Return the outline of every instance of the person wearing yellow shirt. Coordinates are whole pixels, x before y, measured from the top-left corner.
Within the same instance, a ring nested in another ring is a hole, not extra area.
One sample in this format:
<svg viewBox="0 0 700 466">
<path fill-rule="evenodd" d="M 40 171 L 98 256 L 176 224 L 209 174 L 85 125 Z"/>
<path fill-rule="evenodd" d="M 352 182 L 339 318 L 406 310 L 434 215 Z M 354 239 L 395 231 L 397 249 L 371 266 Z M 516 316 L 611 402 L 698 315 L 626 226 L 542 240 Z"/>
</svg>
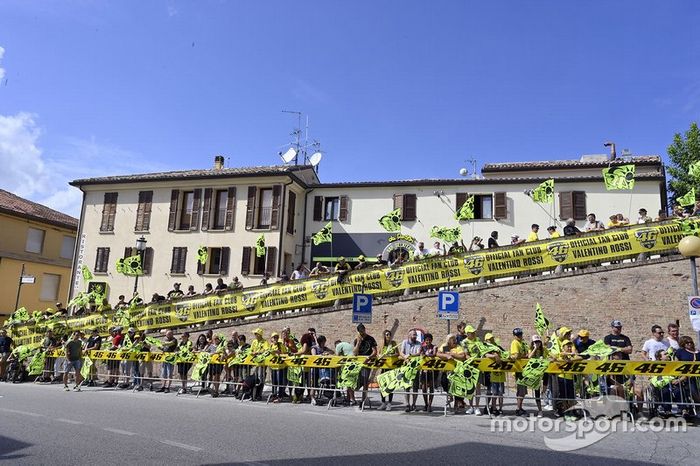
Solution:
<svg viewBox="0 0 700 466">
<path fill-rule="evenodd" d="M 528 355 L 528 348 L 523 339 L 523 329 L 518 327 L 512 331 L 514 337 L 510 346 L 510 359 L 515 361 L 516 360 L 526 358 Z M 527 388 L 523 385 L 517 384 L 517 380 L 521 379 L 522 373 L 516 371 L 515 375 L 516 381 L 516 408 L 515 415 L 518 416 L 526 414 L 525 410 L 523 408 L 523 404 L 524 398 L 527 393 Z"/>
<path fill-rule="evenodd" d="M 262 400 L 262 396 L 266 375 L 266 366 L 260 365 L 255 367 L 253 373 L 256 378 L 256 385 L 251 396 L 253 401 Z M 253 331 L 255 338 L 251 343 L 250 354 L 253 356 L 257 356 L 269 350 L 269 346 L 263 337 L 263 331 L 261 328 L 257 328 Z"/>
<path fill-rule="evenodd" d="M 538 224 L 532 224 L 531 227 L 531 231 L 528 236 L 526 240 L 526 242 L 532 242 L 537 241 L 539 240 L 538 236 L 539 226 Z"/>
<path fill-rule="evenodd" d="M 549 234 L 549 238 L 552 239 L 558 238 L 562 235 L 560 233 L 556 231 L 557 226 L 551 226 L 547 228 L 547 230 Z"/>
<path fill-rule="evenodd" d="M 556 376 L 558 389 L 557 396 L 560 400 L 555 404 L 556 408 L 556 412 L 558 416 L 564 416 L 566 421 L 571 421 L 576 420 L 576 416 L 567 415 L 567 410 L 576 404 L 576 400 L 574 378 L 573 374 L 567 374 L 563 373 Z M 558 362 L 563 363 L 583 359 L 576 351 L 573 342 L 567 338 L 560 340 L 560 351 L 552 360 Z"/>
<path fill-rule="evenodd" d="M 286 380 L 285 373 L 287 368 L 271 368 L 272 394 L 271 402 L 278 403 L 286 395 L 285 390 Z M 269 342 L 269 346 L 270 354 L 274 356 L 282 356 L 287 352 L 287 348 L 281 340 L 279 335 L 277 332 L 273 332 L 270 337 Z"/>
</svg>

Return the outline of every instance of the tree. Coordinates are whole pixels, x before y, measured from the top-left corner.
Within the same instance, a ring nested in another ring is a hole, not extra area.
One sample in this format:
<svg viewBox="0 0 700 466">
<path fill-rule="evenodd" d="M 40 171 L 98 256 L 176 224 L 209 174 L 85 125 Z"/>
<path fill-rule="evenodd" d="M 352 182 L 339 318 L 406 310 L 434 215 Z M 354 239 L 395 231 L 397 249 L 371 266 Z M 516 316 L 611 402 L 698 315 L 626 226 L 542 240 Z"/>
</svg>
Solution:
<svg viewBox="0 0 700 466">
<path fill-rule="evenodd" d="M 668 188 L 671 198 L 675 203 L 675 199 L 684 195 L 694 187 L 700 192 L 699 180 L 689 175 L 688 171 L 691 164 L 700 161 L 700 129 L 694 121 L 684 135 L 676 133 L 672 144 L 668 147 L 667 152 L 672 164 L 666 169 L 672 178 L 668 181 Z"/>
</svg>

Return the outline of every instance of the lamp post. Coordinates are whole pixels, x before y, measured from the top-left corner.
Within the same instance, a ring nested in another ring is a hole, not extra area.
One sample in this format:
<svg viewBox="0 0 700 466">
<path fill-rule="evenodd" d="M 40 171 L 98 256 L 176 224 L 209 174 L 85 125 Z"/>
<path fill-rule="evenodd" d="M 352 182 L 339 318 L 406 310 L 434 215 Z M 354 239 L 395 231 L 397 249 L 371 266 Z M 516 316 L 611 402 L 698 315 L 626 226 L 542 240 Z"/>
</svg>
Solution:
<svg viewBox="0 0 700 466">
<path fill-rule="evenodd" d="M 136 248 L 139 255 L 141 264 L 141 268 L 143 269 L 144 261 L 144 254 L 146 247 L 147 241 L 144 236 L 142 236 L 136 240 Z M 138 273 L 135 277 L 134 294 L 137 292 L 138 282 Z"/>
<path fill-rule="evenodd" d="M 696 263 L 696 258 L 700 256 L 700 237 L 694 236 L 686 236 L 679 241 L 678 249 L 682 255 L 690 259 L 691 269 L 691 281 L 693 296 L 698 296 L 699 293 L 698 288 L 698 283 Z M 700 331 L 698 331 L 698 337 L 700 340 Z"/>
</svg>

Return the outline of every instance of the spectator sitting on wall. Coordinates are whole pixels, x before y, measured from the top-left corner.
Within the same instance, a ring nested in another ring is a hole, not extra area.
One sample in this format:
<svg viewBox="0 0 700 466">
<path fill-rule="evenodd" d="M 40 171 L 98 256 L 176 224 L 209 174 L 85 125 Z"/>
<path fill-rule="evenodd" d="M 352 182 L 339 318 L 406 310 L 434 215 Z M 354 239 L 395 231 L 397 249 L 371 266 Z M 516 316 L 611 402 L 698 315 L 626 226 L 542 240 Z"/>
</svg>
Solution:
<svg viewBox="0 0 700 466">
<path fill-rule="evenodd" d="M 213 287 L 211 283 L 207 283 L 202 293 L 204 295 L 210 295 L 214 293 L 214 291 Z"/>
<path fill-rule="evenodd" d="M 442 247 L 440 242 L 436 241 L 433 246 L 433 247 L 430 251 L 430 255 L 437 256 L 444 255 L 446 254 L 445 249 L 446 248 Z"/>
<path fill-rule="evenodd" d="M 654 220 L 655 222 L 667 220 L 669 218 L 665 209 L 660 209 L 657 216 Z"/>
<path fill-rule="evenodd" d="M 619 226 L 626 226 L 630 224 L 629 219 L 625 217 L 622 213 L 618 213 L 617 215 L 617 219 Z"/>
<path fill-rule="evenodd" d="M 149 303 L 154 304 L 160 303 L 166 300 L 166 297 L 158 294 L 159 293 L 154 293 L 152 296 L 151 302 Z"/>
<path fill-rule="evenodd" d="M 617 214 L 614 214 L 609 217 L 609 221 L 607 224 L 607 229 L 614 228 L 621 226 L 619 223 L 618 219 Z"/>
<path fill-rule="evenodd" d="M 576 221 L 572 218 L 570 218 L 566 220 L 566 224 L 563 230 L 564 234 L 564 236 L 574 236 L 579 234 L 582 232 L 576 227 L 575 222 Z"/>
<path fill-rule="evenodd" d="M 418 242 L 414 256 L 414 259 L 419 260 L 424 258 L 430 255 L 430 251 L 424 247 L 424 242 Z"/>
<path fill-rule="evenodd" d="M 584 232 L 595 231 L 602 231 L 606 229 L 602 222 L 598 221 L 594 213 L 589 213 L 587 217 L 587 222 L 584 226 Z"/>
<path fill-rule="evenodd" d="M 181 283 L 174 283 L 173 288 L 172 290 L 168 292 L 167 297 L 170 300 L 180 298 L 185 294 L 180 290 Z"/>
<path fill-rule="evenodd" d="M 538 233 L 539 229 L 539 225 L 537 224 L 532 224 L 531 227 L 531 231 L 528 235 L 526 242 L 534 242 L 539 240 Z"/>
<path fill-rule="evenodd" d="M 557 227 L 553 225 L 548 227 L 547 230 L 550 239 L 553 239 L 561 237 L 561 234 L 558 232 L 556 230 Z"/>
<path fill-rule="evenodd" d="M 459 243 L 455 241 L 453 243 L 448 251 L 448 254 L 462 254 L 466 252 L 467 248 L 464 244 L 463 240 L 459 240 L 461 241 Z"/>
<path fill-rule="evenodd" d="M 311 271 L 309 275 L 312 277 L 327 274 L 329 273 L 329 269 L 325 266 L 320 263 L 322 262 L 317 262 L 316 265 Z"/>
<path fill-rule="evenodd" d="M 638 214 L 639 212 L 639 216 L 637 220 L 637 224 L 642 224 L 649 223 L 653 221 L 651 217 L 647 215 L 647 210 L 643 208 L 640 208 Z"/>
<path fill-rule="evenodd" d="M 143 300 L 138 294 L 138 292 L 134 292 L 132 297 L 128 304 L 128 307 L 132 307 L 139 306 L 143 304 Z"/>
<path fill-rule="evenodd" d="M 511 245 L 519 245 L 525 243 L 525 241 L 524 239 L 520 239 L 519 235 L 514 234 L 514 235 L 511 236 Z"/>
<path fill-rule="evenodd" d="M 470 251 L 474 251 L 484 249 L 483 240 L 480 236 L 475 236 L 472 240 L 468 249 Z"/>
<path fill-rule="evenodd" d="M 499 247 L 498 240 L 498 232 L 496 231 L 492 231 L 487 244 L 488 248 L 490 249 Z"/>
<path fill-rule="evenodd" d="M 215 289 L 215 292 L 220 293 L 227 291 L 228 287 L 227 286 L 224 282 L 223 278 L 218 278 L 217 281 L 217 285 Z"/>
<path fill-rule="evenodd" d="M 359 257 L 358 255 L 358 263 L 355 265 L 354 270 L 362 270 L 368 268 L 369 266 L 364 255 L 360 255 Z"/>
<path fill-rule="evenodd" d="M 232 281 L 228 286 L 228 290 L 237 291 L 244 289 L 242 284 L 239 280 L 237 276 L 234 276 Z"/>
<path fill-rule="evenodd" d="M 394 250 L 390 255 L 389 266 L 392 267 L 397 267 L 401 265 L 405 262 L 406 262 L 407 258 L 406 254 L 403 252 L 398 250 Z"/>
<path fill-rule="evenodd" d="M 124 309 L 129 307 L 128 303 L 125 300 L 125 296 L 123 295 L 119 295 L 118 299 L 119 299 L 118 303 L 115 305 L 114 309 L 117 310 Z"/>
<path fill-rule="evenodd" d="M 373 267 L 376 268 L 380 268 L 384 267 L 388 265 L 388 263 L 387 261 L 383 259 L 383 255 L 381 253 L 376 255 L 376 261 Z"/>
<path fill-rule="evenodd" d="M 190 285 L 189 284 L 187 294 L 186 292 L 185 296 L 189 297 L 197 295 L 197 294 L 193 285 Z"/>
<path fill-rule="evenodd" d="M 335 273 L 341 274 L 346 273 L 351 270 L 352 270 L 352 268 L 349 263 L 346 262 L 346 257 L 342 256 L 338 258 L 338 262 L 335 267 Z"/>
<path fill-rule="evenodd" d="M 307 266 L 305 262 L 303 262 L 292 272 L 291 279 L 292 280 L 302 280 L 308 278 L 310 271 Z"/>
</svg>

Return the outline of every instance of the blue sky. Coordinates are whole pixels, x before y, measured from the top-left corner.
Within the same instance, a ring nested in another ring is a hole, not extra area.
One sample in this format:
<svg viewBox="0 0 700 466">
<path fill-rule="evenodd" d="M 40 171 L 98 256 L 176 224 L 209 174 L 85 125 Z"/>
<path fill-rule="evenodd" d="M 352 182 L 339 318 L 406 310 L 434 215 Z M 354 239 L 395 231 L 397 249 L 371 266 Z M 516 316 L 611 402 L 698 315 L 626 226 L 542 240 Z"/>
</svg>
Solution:
<svg viewBox="0 0 700 466">
<path fill-rule="evenodd" d="M 675 132 L 686 130 L 700 111 L 700 3 L 696 1 L 653 2 L 637 1 L 471 1 L 358 1 L 348 2 L 196 1 L 52 1 L 2 0 L 0 9 L 0 112 L 0 187 L 77 216 L 81 196 L 66 181 L 85 176 L 210 167 L 215 154 L 224 154 L 233 166 L 276 164 L 297 120 L 281 110 L 298 110 L 309 116 L 311 136 L 321 141 L 325 154 L 319 173 L 323 181 L 456 177 L 465 160 L 475 156 L 480 165 L 488 162 L 578 158 L 581 154 L 604 153 L 603 141 L 611 140 L 637 154 L 664 154 Z"/>
</svg>

